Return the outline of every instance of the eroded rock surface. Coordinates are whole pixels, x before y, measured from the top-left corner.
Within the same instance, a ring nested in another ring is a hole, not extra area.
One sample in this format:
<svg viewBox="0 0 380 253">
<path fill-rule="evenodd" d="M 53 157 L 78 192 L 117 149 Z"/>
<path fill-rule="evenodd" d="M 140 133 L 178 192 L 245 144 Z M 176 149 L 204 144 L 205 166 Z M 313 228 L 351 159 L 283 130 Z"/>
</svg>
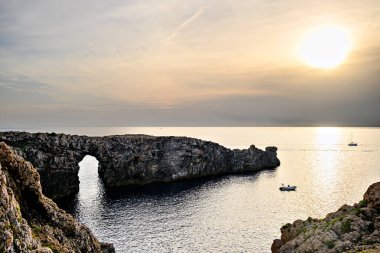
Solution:
<svg viewBox="0 0 380 253">
<path fill-rule="evenodd" d="M 343 205 L 338 211 L 329 214 L 322 220 L 309 218 L 305 221 L 297 220 L 292 224 L 289 223 L 281 228 L 281 239 L 274 240 L 271 248 L 273 253 L 309 253 L 313 252 L 326 253 L 349 252 L 380 252 L 380 181 L 370 186 L 364 195 L 363 200 L 353 206 Z"/>
<path fill-rule="evenodd" d="M 13 147 L 19 155 L 31 162 L 37 169 L 41 177 L 41 182 L 44 193 L 51 198 L 59 198 L 77 192 L 79 188 L 78 165 L 85 155 L 91 155 L 97 158 L 99 162 L 99 174 L 106 187 L 112 187 L 125 186 L 131 184 L 144 184 L 156 182 L 166 182 L 199 177 L 233 173 L 252 172 L 279 166 L 280 162 L 276 155 L 277 147 L 267 147 L 265 151 L 259 149 L 252 145 L 250 148 L 241 150 L 231 150 L 212 142 L 186 137 L 158 137 L 143 135 L 126 135 L 99 137 L 91 137 L 74 135 L 58 134 L 15 132 L 1 132 L 0 140 Z"/>
<path fill-rule="evenodd" d="M 58 252 L 102 252 L 109 253 L 114 252 L 113 246 L 109 244 L 102 244 L 98 241 L 87 227 L 75 221 L 73 217 L 57 207 L 53 201 L 42 194 L 39 175 L 31 163 L 25 161 L 22 157 L 15 155 L 11 148 L 4 143 L 0 141 L 0 252 L 5 252 L 9 253 L 18 252 L 37 252 L 41 253 Z"/>
</svg>

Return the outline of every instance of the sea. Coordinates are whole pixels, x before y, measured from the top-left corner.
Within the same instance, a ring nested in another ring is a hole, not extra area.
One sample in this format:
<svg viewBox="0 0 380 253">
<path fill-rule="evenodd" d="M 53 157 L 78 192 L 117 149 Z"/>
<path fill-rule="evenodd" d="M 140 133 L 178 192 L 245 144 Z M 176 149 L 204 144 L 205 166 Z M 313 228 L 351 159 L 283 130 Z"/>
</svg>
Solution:
<svg viewBox="0 0 380 253">
<path fill-rule="evenodd" d="M 334 211 L 344 204 L 352 204 L 361 200 L 364 193 L 370 184 L 380 181 L 380 128 L 294 127 L 86 127 L 65 128 L 43 128 L 21 129 L 33 132 L 50 132 L 96 136 L 120 134 L 145 134 L 159 136 L 187 136 L 216 142 L 232 149 L 245 149 L 253 144 L 262 149 L 268 146 L 276 146 L 281 164 L 278 168 L 255 173 L 250 173 L 151 185 L 140 187 L 131 187 L 115 190 L 106 190 L 99 178 L 97 170 L 98 162 L 95 157 L 87 156 L 79 163 L 80 190 L 76 196 L 58 204 L 81 222 L 87 225 L 101 241 L 113 243 L 118 252 L 269 252 L 273 240 L 280 237 L 280 227 L 298 219 L 321 218 Z M 293 192 L 279 192 L 281 184 L 297 185 L 297 190 Z M 356 148 L 348 146 L 351 139 L 359 144 Z"/>
</svg>

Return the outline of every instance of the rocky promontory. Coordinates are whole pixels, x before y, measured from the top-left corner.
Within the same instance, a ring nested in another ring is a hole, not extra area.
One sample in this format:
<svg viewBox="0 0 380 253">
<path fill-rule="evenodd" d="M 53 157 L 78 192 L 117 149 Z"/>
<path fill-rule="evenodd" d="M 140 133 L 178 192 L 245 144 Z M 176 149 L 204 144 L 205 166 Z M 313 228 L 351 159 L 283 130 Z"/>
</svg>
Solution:
<svg viewBox="0 0 380 253">
<path fill-rule="evenodd" d="M 271 248 L 273 253 L 310 253 L 314 252 L 323 253 L 354 252 L 371 253 L 380 252 L 380 181 L 370 186 L 364 195 L 363 200 L 352 206 L 344 205 L 337 211 L 329 214 L 323 219 L 317 219 L 309 218 L 305 221 L 297 220 L 292 224 L 289 223 L 281 228 L 281 239 L 274 240 Z"/>
<path fill-rule="evenodd" d="M 114 252 L 113 246 L 109 244 L 103 244 L 99 242 L 87 227 L 75 221 L 73 217 L 57 207 L 53 201 L 42 194 L 39 175 L 31 163 L 25 161 L 22 157 L 15 155 L 12 149 L 2 142 L 0 142 L 0 252 L 5 252 L 9 253 L 18 252 L 33 252 L 38 253 L 61 252 L 99 252 L 110 253 Z"/>
<path fill-rule="evenodd" d="M 250 148 L 241 150 L 232 150 L 215 143 L 194 138 L 180 137 L 159 137 L 143 135 L 123 135 L 99 137 L 93 137 L 50 133 L 0 132 L 0 140 L 11 146 L 18 154 L 32 163 L 40 174 L 43 193 L 54 199 L 66 196 L 77 192 L 79 188 L 78 165 L 85 155 L 93 155 L 99 162 L 99 175 L 106 187 L 116 187 L 134 184 L 144 184 L 156 182 L 166 182 L 208 176 L 247 172 L 255 172 L 265 169 L 274 168 L 280 165 L 275 147 L 268 147 L 263 151 L 252 145 Z"/>
</svg>

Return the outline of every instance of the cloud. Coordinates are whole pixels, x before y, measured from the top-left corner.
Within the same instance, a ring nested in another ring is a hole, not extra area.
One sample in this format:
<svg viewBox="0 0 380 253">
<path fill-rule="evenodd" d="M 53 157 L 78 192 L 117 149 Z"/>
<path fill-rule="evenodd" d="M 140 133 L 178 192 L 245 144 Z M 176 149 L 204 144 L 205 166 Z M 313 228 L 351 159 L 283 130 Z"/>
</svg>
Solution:
<svg viewBox="0 0 380 253">
<path fill-rule="evenodd" d="M 0 113 L 2 110 L 1 116 L 5 118 L 5 110 L 10 114 L 18 115 L 22 111 L 26 111 L 35 106 L 48 106 L 55 103 L 57 101 L 50 94 L 55 92 L 54 88 L 44 83 L 39 82 L 29 77 L 25 76 L 8 76 L 0 74 Z"/>
<path fill-rule="evenodd" d="M 39 82 L 30 77 L 26 76 L 18 75 L 8 75 L 0 74 L 0 88 L 4 88 L 11 89 L 17 91 L 41 91 L 45 90 L 45 91 L 52 88 L 51 86 L 45 83 Z"/>
</svg>

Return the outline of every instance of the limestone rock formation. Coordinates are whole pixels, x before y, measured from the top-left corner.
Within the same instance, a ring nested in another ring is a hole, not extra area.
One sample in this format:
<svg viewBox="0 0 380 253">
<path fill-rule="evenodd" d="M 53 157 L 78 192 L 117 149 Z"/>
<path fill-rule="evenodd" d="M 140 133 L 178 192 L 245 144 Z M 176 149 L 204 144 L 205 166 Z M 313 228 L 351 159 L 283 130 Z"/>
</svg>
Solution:
<svg viewBox="0 0 380 253">
<path fill-rule="evenodd" d="M 85 155 L 91 155 L 97 158 L 99 162 L 99 174 L 106 187 L 112 187 L 125 186 L 131 184 L 144 184 L 156 182 L 164 182 L 215 175 L 258 171 L 279 166 L 280 162 L 276 155 L 277 148 L 269 147 L 264 151 L 259 149 L 252 145 L 249 149 L 239 150 L 231 150 L 212 142 L 186 137 L 158 137 L 143 135 L 124 135 L 100 137 L 92 137 L 50 133 L 2 132 L 0 136 L 0 140 L 13 147 L 19 155 L 31 162 L 37 169 L 41 177 L 41 182 L 44 194 L 54 199 L 69 195 L 79 190 L 78 165 Z"/>
<path fill-rule="evenodd" d="M 37 252 L 41 253 L 58 252 L 114 252 L 113 246 L 109 244 L 102 244 L 98 241 L 87 227 L 75 221 L 73 217 L 57 207 L 53 201 L 42 194 L 39 175 L 34 167 L 30 163 L 25 161 L 22 157 L 15 155 L 13 151 L 4 143 L 0 141 L 0 252 L 5 252 L 9 253 L 18 252 Z"/>
<path fill-rule="evenodd" d="M 281 228 L 281 239 L 274 240 L 271 248 L 273 253 L 302 253 L 313 252 L 326 253 L 349 252 L 380 252 L 380 181 L 370 186 L 364 195 L 363 200 L 353 206 L 343 205 L 338 211 L 329 214 L 322 220 L 309 218 L 305 221 L 297 220 L 292 224 L 289 223 Z"/>
</svg>

